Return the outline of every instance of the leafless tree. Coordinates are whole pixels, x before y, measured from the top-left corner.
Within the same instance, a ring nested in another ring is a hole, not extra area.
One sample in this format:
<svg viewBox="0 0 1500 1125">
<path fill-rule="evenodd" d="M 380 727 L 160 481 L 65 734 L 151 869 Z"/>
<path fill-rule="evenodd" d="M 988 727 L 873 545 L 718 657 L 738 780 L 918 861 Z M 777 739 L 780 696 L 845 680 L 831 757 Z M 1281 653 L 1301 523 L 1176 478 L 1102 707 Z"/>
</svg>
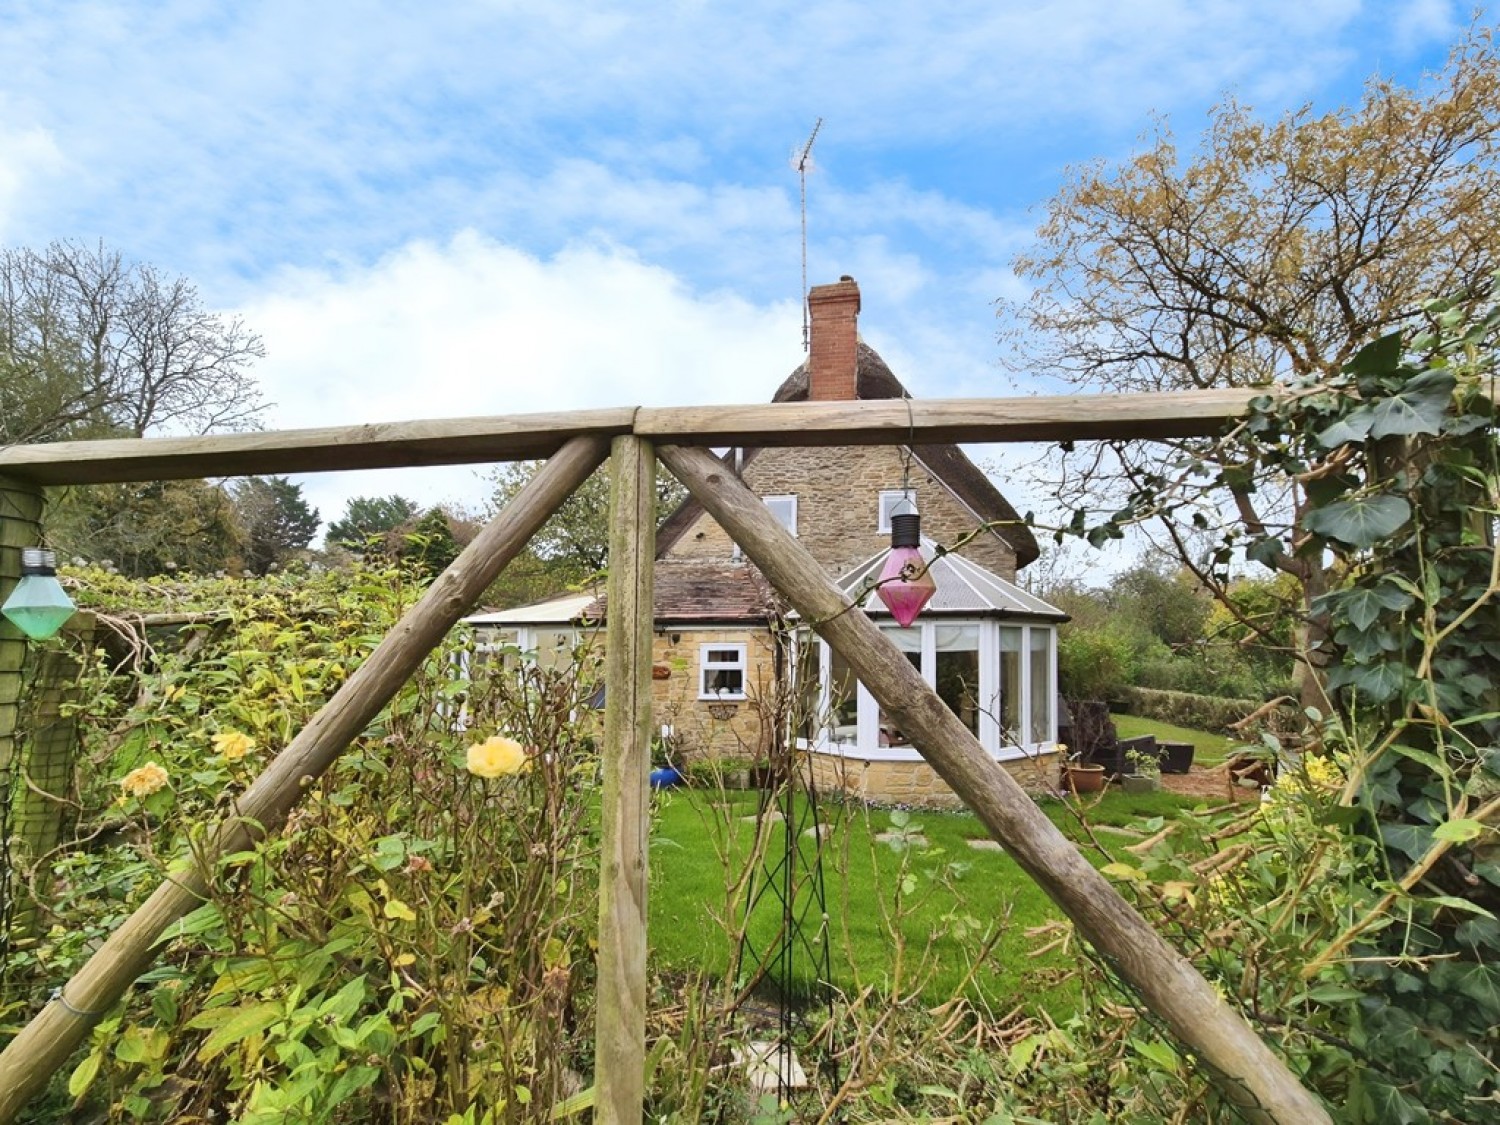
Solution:
<svg viewBox="0 0 1500 1125">
<path fill-rule="evenodd" d="M 265 353 L 260 338 L 239 320 L 204 309 L 196 288 L 185 279 L 168 277 L 150 266 L 130 263 L 108 248 L 64 241 L 39 252 L 25 248 L 0 250 L 0 443 L 25 443 L 108 436 L 141 436 L 152 430 L 199 432 L 252 427 L 264 408 L 248 367 Z"/>
</svg>

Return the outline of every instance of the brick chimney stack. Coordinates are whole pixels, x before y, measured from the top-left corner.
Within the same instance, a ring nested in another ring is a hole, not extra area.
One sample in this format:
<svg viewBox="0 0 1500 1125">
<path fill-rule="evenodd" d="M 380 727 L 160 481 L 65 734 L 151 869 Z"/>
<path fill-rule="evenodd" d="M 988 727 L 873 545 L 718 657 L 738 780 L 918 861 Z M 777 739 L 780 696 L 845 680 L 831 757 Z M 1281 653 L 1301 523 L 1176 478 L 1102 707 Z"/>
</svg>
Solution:
<svg viewBox="0 0 1500 1125">
<path fill-rule="evenodd" d="M 844 276 L 837 283 L 813 287 L 808 296 L 810 335 L 808 366 L 809 401 L 852 400 L 857 397 L 857 316 L 860 309 L 860 292 L 852 277 Z"/>
</svg>

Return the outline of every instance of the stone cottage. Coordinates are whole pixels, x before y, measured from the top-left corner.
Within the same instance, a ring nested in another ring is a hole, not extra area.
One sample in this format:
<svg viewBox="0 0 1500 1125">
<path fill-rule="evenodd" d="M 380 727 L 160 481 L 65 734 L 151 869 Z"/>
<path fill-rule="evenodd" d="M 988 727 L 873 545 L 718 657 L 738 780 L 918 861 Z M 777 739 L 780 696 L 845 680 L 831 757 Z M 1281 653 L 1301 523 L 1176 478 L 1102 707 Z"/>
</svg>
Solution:
<svg viewBox="0 0 1500 1125">
<path fill-rule="evenodd" d="M 741 448 L 723 455 L 784 526 L 877 621 L 992 755 L 1028 785 L 1042 785 L 1043 761 L 1053 755 L 1056 731 L 1056 626 L 1066 616 L 1013 584 L 1016 572 L 1039 554 L 1033 535 L 993 484 L 956 445 L 914 445 L 841 448 Z M 811 757 L 818 782 L 874 800 L 939 805 L 957 802 L 837 656 L 791 614 L 723 530 L 690 498 L 659 526 L 655 575 L 653 677 L 654 719 L 681 752 L 754 763 L 766 759 L 775 739 L 789 737 Z M 775 391 L 775 402 L 903 398 L 907 392 L 877 353 L 858 338 L 859 289 L 848 277 L 810 291 L 810 357 Z M 958 548 L 931 563 L 938 593 L 910 628 L 900 629 L 871 590 L 890 543 L 890 514 L 904 498 L 921 514 L 925 555 L 938 543 Z M 559 637 L 608 611 L 602 603 L 575 597 L 469 619 L 482 636 L 526 649 L 539 637 L 556 647 Z"/>
</svg>

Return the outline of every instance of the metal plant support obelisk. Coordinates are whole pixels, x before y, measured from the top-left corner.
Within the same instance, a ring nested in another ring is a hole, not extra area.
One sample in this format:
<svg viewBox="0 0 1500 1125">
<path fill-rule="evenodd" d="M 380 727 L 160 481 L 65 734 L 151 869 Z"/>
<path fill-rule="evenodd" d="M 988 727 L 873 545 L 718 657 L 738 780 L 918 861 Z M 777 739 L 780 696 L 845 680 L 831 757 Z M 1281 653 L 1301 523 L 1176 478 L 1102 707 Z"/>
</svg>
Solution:
<svg viewBox="0 0 1500 1125">
<path fill-rule="evenodd" d="M 752 875 L 746 898 L 743 940 L 739 950 L 736 977 L 742 981 L 740 1011 L 754 1016 L 764 1012 L 751 997 L 771 991 L 775 1002 L 776 1035 L 773 1051 L 778 1102 L 791 1100 L 803 1087 L 793 1047 L 798 1030 L 806 1031 L 805 1011 L 820 1005 L 832 1014 L 831 958 L 823 853 L 832 826 L 823 819 L 811 763 L 795 749 L 794 714 L 787 713 L 804 694 L 795 688 L 783 690 L 772 715 L 767 784 L 762 791 L 756 827 L 778 816 L 782 848 L 760 851 L 759 870 Z M 776 935 L 762 950 L 752 938 L 752 922 L 763 906 L 773 909 L 778 922 Z M 796 683 L 783 672 L 791 655 L 786 631 L 776 633 L 776 684 Z M 833 1084 L 838 1085 L 836 1054 L 825 1051 Z"/>
</svg>

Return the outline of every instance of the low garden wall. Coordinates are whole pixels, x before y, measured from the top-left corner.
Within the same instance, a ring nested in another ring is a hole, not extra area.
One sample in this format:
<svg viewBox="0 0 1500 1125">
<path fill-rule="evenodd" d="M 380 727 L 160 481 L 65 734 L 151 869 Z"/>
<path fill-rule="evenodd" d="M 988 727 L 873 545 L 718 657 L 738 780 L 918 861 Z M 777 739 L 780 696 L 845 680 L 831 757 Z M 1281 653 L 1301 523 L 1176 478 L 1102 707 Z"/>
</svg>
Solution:
<svg viewBox="0 0 1500 1125">
<path fill-rule="evenodd" d="M 813 752 L 809 755 L 814 781 L 822 794 L 842 792 L 853 798 L 874 804 L 943 809 L 962 809 L 965 804 L 925 761 L 869 761 L 858 758 Z M 1023 789 L 1032 794 L 1055 793 L 1058 786 L 1058 758 L 1056 753 L 1046 753 L 1036 757 L 1007 760 L 998 763 Z"/>
</svg>

